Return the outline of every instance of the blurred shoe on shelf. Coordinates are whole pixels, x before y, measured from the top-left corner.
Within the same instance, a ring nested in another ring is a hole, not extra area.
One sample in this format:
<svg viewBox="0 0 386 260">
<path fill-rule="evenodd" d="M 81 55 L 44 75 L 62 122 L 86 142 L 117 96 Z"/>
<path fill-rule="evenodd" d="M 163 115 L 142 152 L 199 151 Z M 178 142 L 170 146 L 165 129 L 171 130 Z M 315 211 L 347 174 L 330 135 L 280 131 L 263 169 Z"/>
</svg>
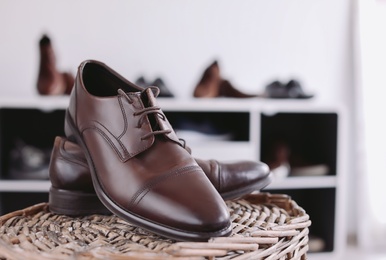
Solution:
<svg viewBox="0 0 386 260">
<path fill-rule="evenodd" d="M 175 131 L 181 139 L 184 139 L 194 143 L 206 142 L 217 141 L 228 141 L 232 140 L 232 134 L 227 132 L 228 133 L 213 132 L 212 130 L 210 133 L 201 131 L 202 130 L 188 129 L 176 129 Z"/>
<path fill-rule="evenodd" d="M 73 87 L 74 83 L 74 78 L 72 74 L 68 72 L 61 72 L 57 70 L 56 65 L 56 55 L 53 48 L 51 40 L 47 35 L 43 35 L 39 42 L 40 61 L 37 82 L 37 90 L 39 94 L 44 95 L 69 95 Z"/>
<path fill-rule="evenodd" d="M 135 82 L 135 84 L 141 87 L 145 88 L 150 86 L 151 84 L 145 80 L 144 76 L 140 76 Z"/>
<path fill-rule="evenodd" d="M 160 92 L 159 97 L 174 97 L 174 94 L 168 89 L 166 85 L 162 79 L 158 77 L 158 78 L 155 79 L 151 85 L 151 86 L 155 86 L 159 88 Z"/>
<path fill-rule="evenodd" d="M 290 174 L 291 168 L 289 164 L 283 162 L 283 163 L 279 165 L 274 167 L 271 171 L 274 178 L 277 179 L 282 179 L 288 177 Z"/>
<path fill-rule="evenodd" d="M 288 98 L 301 99 L 308 99 L 313 97 L 315 95 L 311 94 L 307 94 L 304 92 L 302 87 L 299 81 L 294 79 L 292 79 L 286 84 L 286 88 L 288 93 Z"/>
<path fill-rule="evenodd" d="M 294 166 L 292 166 L 290 175 L 293 176 L 323 176 L 328 174 L 329 170 L 329 169 L 328 165 L 324 164 L 316 164 L 314 165 Z"/>
<path fill-rule="evenodd" d="M 8 176 L 11 179 L 48 179 L 48 168 L 50 160 L 51 149 L 46 149 L 37 147 L 33 145 L 27 144 L 21 139 L 17 139 L 14 143 L 13 147 L 10 152 L 10 156 Z"/>
<path fill-rule="evenodd" d="M 291 167 L 289 161 L 290 153 L 290 149 L 288 145 L 284 142 L 280 142 L 278 141 L 272 146 L 272 150 L 268 153 L 270 153 L 267 163 L 269 167 L 270 168 L 274 178 L 279 179 L 284 178 L 290 175 Z"/>
<path fill-rule="evenodd" d="M 299 81 L 297 80 L 292 79 L 286 84 L 283 83 L 277 80 L 274 81 L 269 84 L 265 87 L 265 90 L 262 96 L 267 97 L 265 98 L 282 99 L 308 99 L 313 97 L 313 95 L 307 94 L 303 91 L 302 87 Z"/>
<path fill-rule="evenodd" d="M 281 82 L 277 80 L 275 80 L 266 86 L 263 96 L 269 98 L 288 98 L 288 96 L 285 85 Z"/>
<path fill-rule="evenodd" d="M 290 176 L 320 176 L 327 175 L 330 169 L 327 164 L 321 163 L 315 163 L 311 162 L 305 158 L 304 154 L 301 154 L 293 152 L 287 142 L 283 141 L 277 141 L 271 145 L 267 162 L 275 178 L 284 178 Z"/>
<path fill-rule="evenodd" d="M 218 141 L 227 141 L 232 140 L 233 134 L 225 129 L 215 125 L 210 119 L 195 120 L 183 119 L 182 118 L 174 124 L 175 130 L 179 137 L 186 140 L 190 143 L 191 142 L 197 142 Z"/>
<path fill-rule="evenodd" d="M 158 77 L 152 82 L 147 81 L 144 76 L 140 76 L 135 82 L 135 84 L 139 86 L 144 88 L 152 86 L 154 86 L 158 87 L 160 92 L 158 96 L 159 97 L 174 97 L 174 95 L 169 89 L 162 78 Z"/>
<path fill-rule="evenodd" d="M 321 252 L 325 250 L 326 245 L 325 241 L 321 238 L 317 236 L 313 235 L 309 235 L 309 242 L 308 240 L 309 251 L 314 253 L 317 252 Z"/>
<path fill-rule="evenodd" d="M 290 176 L 323 176 L 328 175 L 330 171 L 330 167 L 329 166 L 325 161 L 311 157 L 309 152 L 303 151 L 293 151 L 291 155 L 290 161 L 291 169 Z"/>
<path fill-rule="evenodd" d="M 219 65 L 217 60 L 215 60 L 205 69 L 201 78 L 195 87 L 193 92 L 193 96 L 197 98 L 212 98 L 219 97 L 242 98 L 246 98 L 257 97 L 257 95 L 253 95 L 244 93 L 235 88 L 229 81 L 222 78 L 220 72 Z"/>
</svg>

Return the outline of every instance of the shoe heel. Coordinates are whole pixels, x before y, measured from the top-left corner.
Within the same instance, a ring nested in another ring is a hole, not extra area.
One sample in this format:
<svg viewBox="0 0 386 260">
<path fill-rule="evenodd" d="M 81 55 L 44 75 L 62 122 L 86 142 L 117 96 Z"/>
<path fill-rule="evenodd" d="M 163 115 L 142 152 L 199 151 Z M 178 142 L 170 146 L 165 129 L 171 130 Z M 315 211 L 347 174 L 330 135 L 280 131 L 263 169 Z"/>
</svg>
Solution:
<svg viewBox="0 0 386 260">
<path fill-rule="evenodd" d="M 99 199 L 96 194 L 92 193 L 87 193 L 83 192 L 58 189 L 51 187 L 49 193 L 49 207 L 50 211 L 56 214 L 59 214 L 71 216 L 79 216 L 97 214 L 106 215 L 110 215 L 111 213 L 102 203 Z"/>
</svg>

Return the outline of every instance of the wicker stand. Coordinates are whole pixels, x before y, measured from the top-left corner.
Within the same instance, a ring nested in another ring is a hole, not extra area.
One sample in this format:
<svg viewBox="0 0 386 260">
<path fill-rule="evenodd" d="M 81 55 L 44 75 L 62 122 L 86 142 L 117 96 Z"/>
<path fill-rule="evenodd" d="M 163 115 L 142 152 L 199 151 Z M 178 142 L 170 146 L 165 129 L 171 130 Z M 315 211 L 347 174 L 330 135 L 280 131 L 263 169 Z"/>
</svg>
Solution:
<svg viewBox="0 0 386 260">
<path fill-rule="evenodd" d="M 207 242 L 178 242 L 155 235 L 132 225 L 113 215 L 109 216 L 96 215 L 74 218 L 50 213 L 46 202 L 22 210 L 16 211 L 0 217 L 0 259 L 6 259 L 35 260 L 54 259 L 111 259 L 115 260 L 132 259 L 238 259 L 307 259 L 308 243 L 308 228 L 311 224 L 309 217 L 301 207 L 287 195 L 275 195 L 268 193 L 252 194 L 242 200 L 227 202 L 233 224 L 233 231 L 231 237 L 214 238 Z"/>
</svg>

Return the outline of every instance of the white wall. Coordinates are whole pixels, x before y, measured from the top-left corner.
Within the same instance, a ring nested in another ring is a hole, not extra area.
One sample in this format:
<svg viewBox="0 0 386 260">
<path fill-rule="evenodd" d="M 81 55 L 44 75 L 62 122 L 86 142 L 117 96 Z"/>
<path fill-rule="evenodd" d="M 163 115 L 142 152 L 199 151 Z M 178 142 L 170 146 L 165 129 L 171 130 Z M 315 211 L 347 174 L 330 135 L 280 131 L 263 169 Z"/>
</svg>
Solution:
<svg viewBox="0 0 386 260">
<path fill-rule="evenodd" d="M 316 97 L 324 101 L 339 102 L 346 99 L 351 86 L 349 16 L 350 18 L 349 0 L 269 0 L 246 0 L 242 1 L 220 0 L 203 1 L 193 0 L 144 0 L 140 1 L 124 0 L 61 0 L 57 1 L 41 0 L 0 0 L 0 94 L 5 95 L 36 95 L 35 85 L 38 61 L 38 41 L 43 33 L 47 33 L 52 39 L 58 59 L 58 68 L 75 72 L 80 62 L 89 58 L 101 60 L 134 82 L 141 73 L 151 79 L 161 75 L 177 97 L 191 97 L 195 85 L 207 65 L 214 59 L 219 60 L 223 76 L 231 81 L 241 90 L 252 93 L 260 93 L 266 84 L 277 78 L 285 81 L 292 77 L 296 77 L 302 81 L 306 91 L 314 93 Z"/>
</svg>

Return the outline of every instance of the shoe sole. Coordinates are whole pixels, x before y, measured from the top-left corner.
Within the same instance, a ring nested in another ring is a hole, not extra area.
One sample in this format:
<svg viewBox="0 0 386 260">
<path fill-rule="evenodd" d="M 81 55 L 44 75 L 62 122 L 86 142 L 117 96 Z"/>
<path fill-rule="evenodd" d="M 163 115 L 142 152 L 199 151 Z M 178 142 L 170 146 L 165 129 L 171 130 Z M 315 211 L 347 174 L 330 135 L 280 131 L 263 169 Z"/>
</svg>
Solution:
<svg viewBox="0 0 386 260">
<path fill-rule="evenodd" d="M 231 224 L 225 228 L 214 232 L 189 232 L 166 226 L 156 223 L 123 209 L 108 197 L 103 190 L 98 180 L 95 167 L 93 161 L 87 148 L 68 111 L 66 109 L 65 118 L 65 131 L 69 140 L 74 141 L 81 146 L 85 154 L 89 166 L 95 192 L 99 199 L 110 212 L 133 224 L 141 227 L 159 235 L 177 240 L 188 241 L 207 241 L 213 237 L 219 237 L 228 236 L 231 234 L 232 230 Z"/>
</svg>

